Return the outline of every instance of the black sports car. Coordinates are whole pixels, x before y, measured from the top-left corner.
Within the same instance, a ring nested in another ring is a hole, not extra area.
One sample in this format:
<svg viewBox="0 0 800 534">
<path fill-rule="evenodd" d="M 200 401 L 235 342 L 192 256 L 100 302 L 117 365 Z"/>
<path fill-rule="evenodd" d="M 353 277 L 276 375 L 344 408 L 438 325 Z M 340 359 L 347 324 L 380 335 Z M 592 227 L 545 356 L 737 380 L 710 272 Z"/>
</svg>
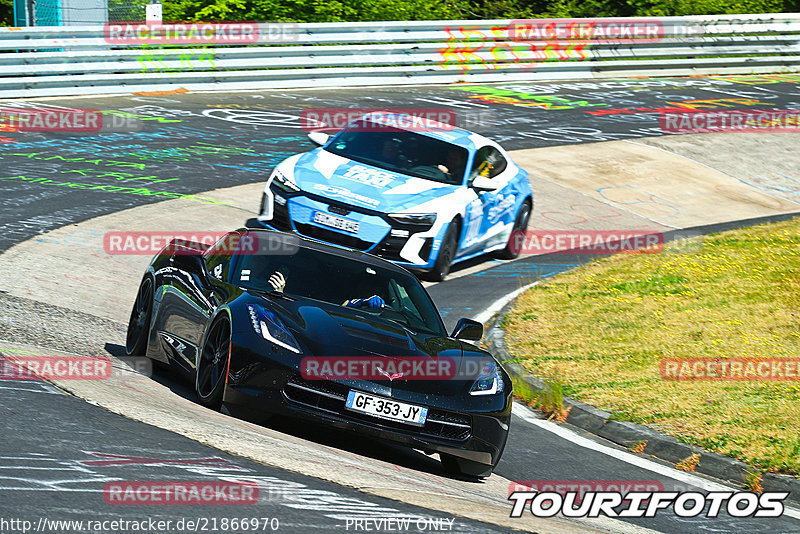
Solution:
<svg viewBox="0 0 800 534">
<path fill-rule="evenodd" d="M 438 452 L 446 469 L 456 474 L 487 477 L 500 459 L 508 436 L 513 389 L 508 374 L 489 353 L 464 340 L 480 340 L 482 324 L 462 318 L 449 336 L 431 299 L 416 277 L 402 268 L 373 256 L 269 230 L 240 229 L 227 234 L 211 247 L 197 243 L 171 244 L 154 257 L 142 280 L 128 327 L 127 353 L 144 356 L 178 369 L 194 380 L 200 403 L 250 420 L 276 413 L 304 418 L 399 443 L 431 453 Z M 352 360 L 364 365 L 347 367 Z"/>
</svg>

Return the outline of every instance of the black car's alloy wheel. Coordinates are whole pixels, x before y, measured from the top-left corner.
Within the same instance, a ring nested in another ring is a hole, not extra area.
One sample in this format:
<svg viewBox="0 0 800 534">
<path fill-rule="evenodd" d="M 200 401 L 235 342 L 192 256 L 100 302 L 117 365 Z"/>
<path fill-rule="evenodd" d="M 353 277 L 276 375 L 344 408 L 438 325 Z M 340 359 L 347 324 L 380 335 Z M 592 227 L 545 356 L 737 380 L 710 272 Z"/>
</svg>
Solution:
<svg viewBox="0 0 800 534">
<path fill-rule="evenodd" d="M 153 284 L 149 277 L 142 281 L 130 316 L 126 338 L 126 353 L 130 356 L 140 356 L 145 354 L 145 351 L 152 313 L 153 295 Z"/>
<path fill-rule="evenodd" d="M 197 370 L 197 383 L 196 387 L 200 403 L 214 409 L 218 409 L 221 404 L 230 349 L 231 339 L 230 325 L 227 320 L 219 320 L 213 324 L 202 350 Z"/>
</svg>

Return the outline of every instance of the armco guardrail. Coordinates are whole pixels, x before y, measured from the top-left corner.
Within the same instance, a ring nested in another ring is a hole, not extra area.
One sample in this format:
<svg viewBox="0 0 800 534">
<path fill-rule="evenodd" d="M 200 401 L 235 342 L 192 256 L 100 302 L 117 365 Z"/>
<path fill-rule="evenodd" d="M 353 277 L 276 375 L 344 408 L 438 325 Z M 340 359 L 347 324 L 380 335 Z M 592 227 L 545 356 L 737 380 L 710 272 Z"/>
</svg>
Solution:
<svg viewBox="0 0 800 534">
<path fill-rule="evenodd" d="M 185 90 L 244 89 L 537 80 L 571 78 L 780 72 L 800 70 L 800 14 L 743 15 L 613 19 L 579 19 L 272 24 L 241 23 L 233 26 L 181 26 L 109 25 L 105 26 L 0 28 L 0 97 L 16 97 Z M 159 30 L 182 34 L 172 41 L 154 37 Z"/>
</svg>

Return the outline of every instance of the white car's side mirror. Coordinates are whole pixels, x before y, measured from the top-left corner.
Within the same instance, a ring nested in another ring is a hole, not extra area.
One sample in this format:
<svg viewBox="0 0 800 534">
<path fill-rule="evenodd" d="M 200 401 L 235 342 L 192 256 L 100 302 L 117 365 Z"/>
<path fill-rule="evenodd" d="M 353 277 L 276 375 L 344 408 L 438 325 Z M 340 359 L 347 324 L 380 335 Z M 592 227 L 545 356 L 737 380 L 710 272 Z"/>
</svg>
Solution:
<svg viewBox="0 0 800 534">
<path fill-rule="evenodd" d="M 472 180 L 471 187 L 478 191 L 494 191 L 499 188 L 493 179 L 488 177 L 479 175 Z"/>
<path fill-rule="evenodd" d="M 319 146 L 323 146 L 329 141 L 330 137 L 328 133 L 317 131 L 313 131 L 308 134 L 308 138 L 314 143 Z"/>
</svg>

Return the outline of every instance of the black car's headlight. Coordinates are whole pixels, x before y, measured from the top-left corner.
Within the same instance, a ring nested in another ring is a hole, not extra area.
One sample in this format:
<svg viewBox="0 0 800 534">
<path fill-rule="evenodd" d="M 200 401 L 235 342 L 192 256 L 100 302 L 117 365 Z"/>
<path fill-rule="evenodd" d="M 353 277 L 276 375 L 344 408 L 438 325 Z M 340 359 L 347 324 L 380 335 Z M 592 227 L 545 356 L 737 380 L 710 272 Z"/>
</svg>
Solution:
<svg viewBox="0 0 800 534">
<path fill-rule="evenodd" d="M 499 393 L 504 390 L 504 381 L 498 365 L 493 361 L 487 361 L 484 365 L 470 390 L 470 395 L 487 395 Z"/>
<path fill-rule="evenodd" d="M 417 225 L 432 225 L 436 221 L 437 215 L 434 213 L 422 213 L 418 214 L 410 213 L 391 213 L 387 215 L 395 221 L 402 224 Z"/>
<path fill-rule="evenodd" d="M 294 182 L 290 180 L 277 169 L 273 173 L 273 177 L 271 185 L 275 187 L 276 189 L 287 192 L 296 192 L 301 190 Z"/>
<path fill-rule="evenodd" d="M 295 353 L 302 353 L 299 345 L 294 337 L 275 314 L 269 310 L 259 305 L 249 303 L 248 308 L 252 326 L 255 332 L 263 337 L 264 339 Z"/>
</svg>

